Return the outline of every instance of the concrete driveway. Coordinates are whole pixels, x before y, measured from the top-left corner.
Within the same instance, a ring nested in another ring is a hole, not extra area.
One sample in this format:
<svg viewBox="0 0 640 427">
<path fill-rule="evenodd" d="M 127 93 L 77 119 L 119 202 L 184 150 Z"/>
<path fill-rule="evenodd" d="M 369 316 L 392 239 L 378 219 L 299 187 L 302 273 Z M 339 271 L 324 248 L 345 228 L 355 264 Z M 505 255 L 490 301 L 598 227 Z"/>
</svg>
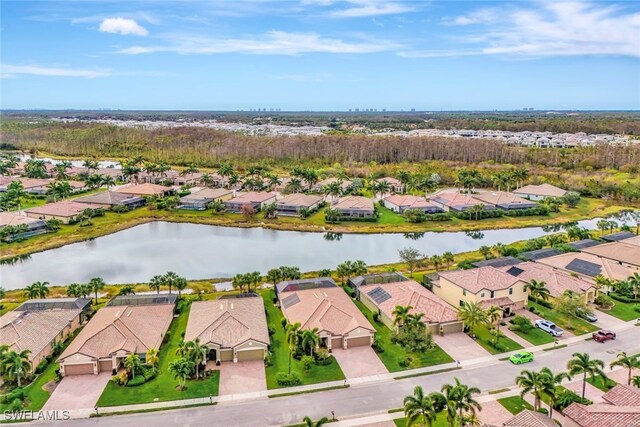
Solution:
<svg viewBox="0 0 640 427">
<path fill-rule="evenodd" d="M 624 323 L 624 321 L 613 316 L 603 311 L 598 310 L 594 310 L 594 314 L 598 317 L 598 321 L 593 323 L 596 326 L 602 329 L 610 329 L 620 324 Z"/>
<path fill-rule="evenodd" d="M 57 386 L 44 406 L 42 410 L 56 410 L 93 409 L 107 384 L 112 377 L 111 373 L 102 373 L 98 375 L 76 375 L 64 377 Z"/>
<path fill-rule="evenodd" d="M 363 346 L 361 347 L 354 347 L 346 350 L 342 349 L 333 349 L 332 354 L 338 362 L 344 374 L 347 379 L 372 376 L 375 375 L 388 373 L 388 371 L 375 352 L 370 346 Z"/>
<path fill-rule="evenodd" d="M 537 314 L 535 314 L 526 309 L 516 310 L 516 315 L 521 315 L 530 319 L 532 323 L 533 325 L 535 321 L 535 320 L 542 319 L 543 319 L 543 317 Z M 565 329 L 563 334 L 559 337 L 557 337 L 558 341 L 562 341 L 561 340 L 570 338 L 575 336 L 574 334 L 570 332 Z"/>
<path fill-rule="evenodd" d="M 234 363 L 232 362 L 223 362 L 220 366 L 216 367 L 220 372 L 219 395 L 241 394 L 262 391 L 267 389 L 266 382 L 266 376 L 264 363 L 261 359 L 256 361 L 246 361 Z"/>
<path fill-rule="evenodd" d="M 463 361 L 487 356 L 491 354 L 465 333 L 460 332 L 455 333 L 445 334 L 444 336 L 436 335 L 433 336 L 435 342 L 439 346 L 455 360 Z"/>
<path fill-rule="evenodd" d="M 513 416 L 505 407 L 496 400 L 482 403 L 482 411 L 478 412 L 478 416 L 483 424 L 491 426 L 502 426 L 504 422 L 505 422 L 512 418 Z"/>
</svg>

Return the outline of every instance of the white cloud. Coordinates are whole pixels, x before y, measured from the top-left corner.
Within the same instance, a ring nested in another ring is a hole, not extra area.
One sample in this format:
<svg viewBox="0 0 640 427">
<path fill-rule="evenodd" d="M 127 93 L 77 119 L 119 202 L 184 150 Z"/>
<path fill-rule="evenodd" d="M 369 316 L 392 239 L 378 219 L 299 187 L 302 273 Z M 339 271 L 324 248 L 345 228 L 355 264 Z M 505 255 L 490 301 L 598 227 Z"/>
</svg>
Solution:
<svg viewBox="0 0 640 427">
<path fill-rule="evenodd" d="M 324 37 L 314 33 L 291 33 L 280 31 L 272 31 L 262 35 L 243 38 L 215 38 L 181 35 L 171 35 L 166 37 L 170 42 L 166 44 L 143 46 L 137 45 L 122 49 L 118 53 L 134 55 L 159 52 L 172 52 L 182 54 L 210 54 L 233 53 L 275 55 L 293 55 L 305 53 L 325 53 L 344 54 L 369 53 L 385 51 L 401 47 L 391 42 L 380 40 L 363 40 L 345 41 L 340 39 Z"/>
<path fill-rule="evenodd" d="M 116 17 L 114 18 L 107 18 L 103 19 L 99 27 L 99 31 L 110 33 L 125 35 L 133 35 L 144 36 L 148 35 L 148 31 L 134 20 L 120 17 Z"/>
<path fill-rule="evenodd" d="M 337 17 L 352 18 L 369 17 L 387 15 L 392 15 L 405 13 L 414 10 L 413 8 L 403 4 L 395 2 L 389 2 L 370 0 L 350 0 L 349 2 L 353 6 L 347 8 L 331 12 L 331 15 Z"/>
<path fill-rule="evenodd" d="M 59 68 L 32 66 L 19 66 L 3 64 L 0 67 L 2 77 L 13 77 L 21 75 L 49 76 L 58 77 L 79 77 L 88 78 L 105 77 L 111 75 L 110 70 L 91 70 L 81 69 Z"/>
<path fill-rule="evenodd" d="M 640 12 L 627 12 L 618 7 L 580 2 L 564 2 L 556 3 L 544 2 L 538 9 L 526 8 L 486 9 L 477 11 L 467 15 L 443 21 L 444 25 L 476 25 L 480 27 L 477 33 L 468 35 L 462 40 L 467 45 L 460 49 L 402 52 L 401 56 L 422 57 L 484 55 L 500 55 L 525 58 L 556 56 L 610 55 L 640 57 Z M 470 48 L 474 44 L 479 47 Z"/>
</svg>

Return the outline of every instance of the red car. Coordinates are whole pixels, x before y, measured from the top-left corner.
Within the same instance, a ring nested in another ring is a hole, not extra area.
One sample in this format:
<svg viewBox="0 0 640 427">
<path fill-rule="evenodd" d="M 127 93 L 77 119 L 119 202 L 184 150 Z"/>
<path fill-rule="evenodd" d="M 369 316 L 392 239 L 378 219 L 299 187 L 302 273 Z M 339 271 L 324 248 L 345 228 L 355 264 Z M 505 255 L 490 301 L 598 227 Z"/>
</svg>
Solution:
<svg viewBox="0 0 640 427">
<path fill-rule="evenodd" d="M 593 339 L 598 342 L 602 342 L 603 343 L 609 340 L 614 340 L 616 337 L 616 333 L 608 330 L 599 330 L 601 331 L 594 332 L 592 335 Z"/>
</svg>

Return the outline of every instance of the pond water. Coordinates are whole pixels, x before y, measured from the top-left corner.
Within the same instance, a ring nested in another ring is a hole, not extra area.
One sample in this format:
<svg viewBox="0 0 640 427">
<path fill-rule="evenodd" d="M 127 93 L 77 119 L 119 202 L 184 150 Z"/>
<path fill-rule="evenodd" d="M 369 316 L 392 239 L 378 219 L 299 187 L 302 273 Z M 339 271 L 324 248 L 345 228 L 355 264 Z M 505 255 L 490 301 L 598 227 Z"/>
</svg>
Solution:
<svg viewBox="0 0 640 427">
<path fill-rule="evenodd" d="M 483 231 L 470 233 L 460 232 L 429 232 L 411 235 L 395 234 L 344 234 L 340 235 L 274 230 L 259 228 L 236 228 L 184 223 L 152 222 L 89 241 L 77 243 L 35 254 L 13 264 L 0 265 L 0 282 L 5 289 L 22 288 L 36 281 L 48 281 L 52 286 L 87 281 L 93 277 L 101 277 L 108 283 L 126 283 L 147 282 L 153 275 L 173 271 L 189 279 L 222 278 L 249 271 L 259 271 L 264 274 L 269 269 L 283 265 L 298 266 L 302 272 L 326 268 L 334 269 L 341 262 L 360 259 L 371 265 L 399 262 L 398 250 L 407 247 L 415 247 L 428 256 L 449 251 L 455 253 L 475 250 L 482 246 L 535 238 L 553 232 L 539 227 Z M 597 219 L 578 222 L 580 226 L 594 229 Z"/>
<path fill-rule="evenodd" d="M 121 167 L 120 163 L 116 161 L 102 160 L 97 163 L 100 168 L 111 168 L 120 169 Z M 36 160 L 42 160 L 55 165 L 63 161 L 44 157 L 37 157 Z M 73 167 L 83 167 L 84 160 L 70 160 L 70 162 Z M 17 155 L 21 161 L 25 161 L 32 158 L 32 156 L 24 154 Z"/>
</svg>

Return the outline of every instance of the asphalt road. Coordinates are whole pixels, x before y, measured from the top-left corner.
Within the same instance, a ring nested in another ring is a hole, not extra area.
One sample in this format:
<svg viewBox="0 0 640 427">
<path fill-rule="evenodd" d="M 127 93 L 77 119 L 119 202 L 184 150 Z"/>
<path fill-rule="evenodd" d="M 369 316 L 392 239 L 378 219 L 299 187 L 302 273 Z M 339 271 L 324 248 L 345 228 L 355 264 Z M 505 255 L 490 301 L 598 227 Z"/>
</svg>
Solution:
<svg viewBox="0 0 640 427">
<path fill-rule="evenodd" d="M 534 362 L 516 367 L 507 361 L 497 361 L 490 364 L 437 374 L 358 386 L 342 389 L 269 399 L 220 404 L 215 406 L 145 413 L 74 420 L 48 424 L 62 424 L 73 427 L 98 426 L 102 427 L 185 426 L 272 426 L 299 423 L 305 415 L 315 419 L 327 416 L 331 417 L 331 411 L 335 412 L 336 417 L 351 417 L 401 407 L 404 396 L 411 394 L 414 387 L 419 384 L 428 392 L 439 391 L 442 385 L 453 381 L 456 376 L 465 384 L 478 387 L 484 392 L 513 386 L 515 377 L 524 369 L 538 370 L 546 366 L 557 372 L 565 369 L 567 361 L 574 352 L 587 352 L 594 358 L 602 360 L 608 365 L 621 350 L 633 354 L 640 352 L 640 327 L 634 327 L 618 333 L 618 339 L 604 344 L 591 341 L 580 342 L 558 350 L 536 353 Z"/>
</svg>

